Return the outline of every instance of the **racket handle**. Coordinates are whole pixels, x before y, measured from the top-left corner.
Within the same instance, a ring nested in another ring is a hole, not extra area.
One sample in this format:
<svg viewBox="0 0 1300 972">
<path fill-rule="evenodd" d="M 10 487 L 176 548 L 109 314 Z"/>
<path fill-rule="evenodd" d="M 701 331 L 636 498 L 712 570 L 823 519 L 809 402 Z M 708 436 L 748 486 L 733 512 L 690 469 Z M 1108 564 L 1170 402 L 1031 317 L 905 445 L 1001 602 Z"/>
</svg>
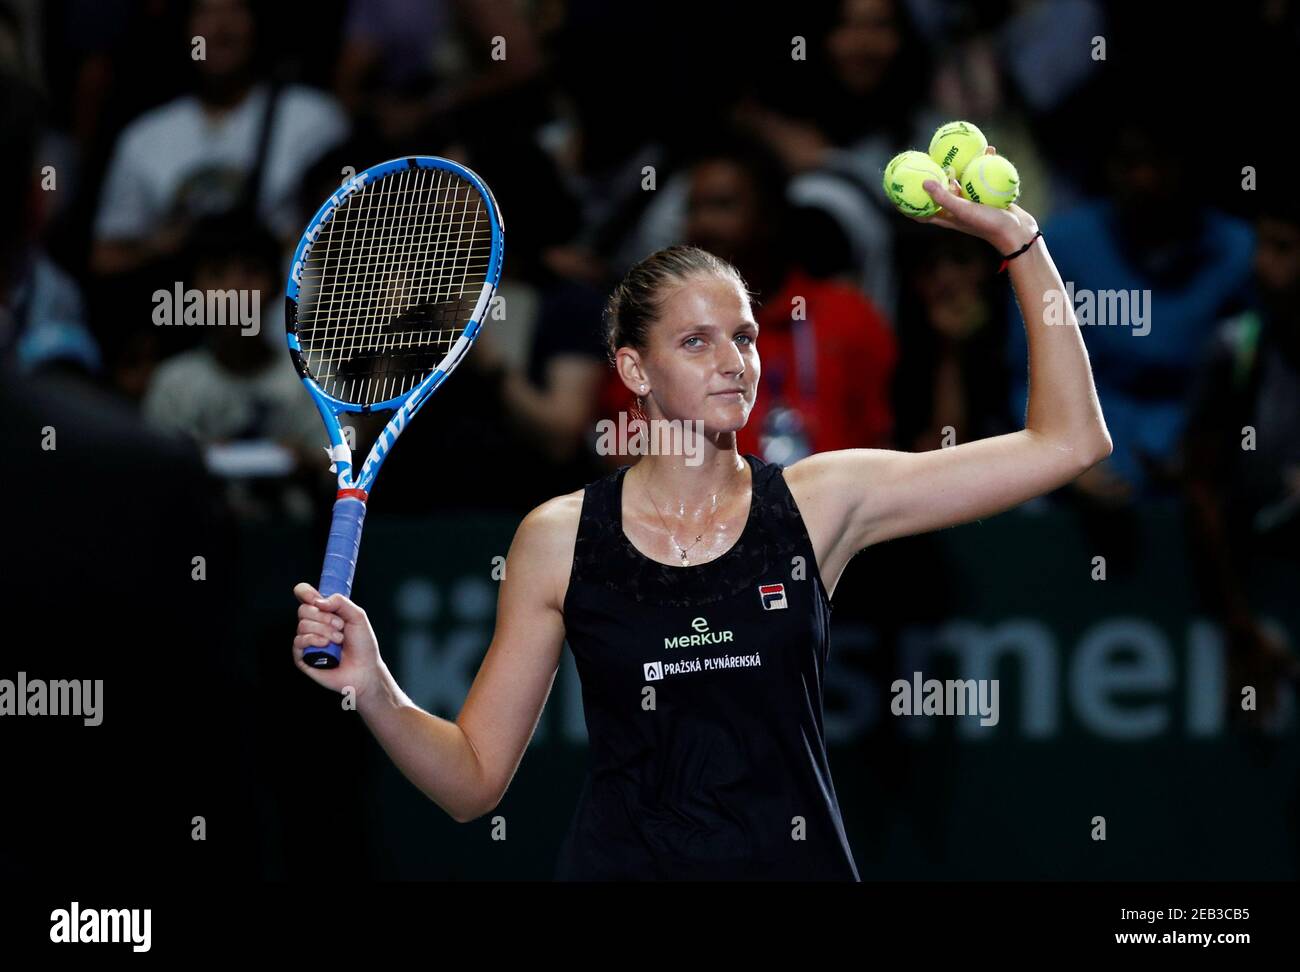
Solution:
<svg viewBox="0 0 1300 972">
<path fill-rule="evenodd" d="M 333 508 L 332 520 L 319 589 L 323 599 L 337 593 L 350 597 L 366 508 L 362 492 L 358 490 L 339 495 Z M 323 647 L 309 646 L 304 650 L 303 659 L 308 666 L 320 668 L 336 668 L 341 662 L 341 646 L 331 643 Z"/>
</svg>

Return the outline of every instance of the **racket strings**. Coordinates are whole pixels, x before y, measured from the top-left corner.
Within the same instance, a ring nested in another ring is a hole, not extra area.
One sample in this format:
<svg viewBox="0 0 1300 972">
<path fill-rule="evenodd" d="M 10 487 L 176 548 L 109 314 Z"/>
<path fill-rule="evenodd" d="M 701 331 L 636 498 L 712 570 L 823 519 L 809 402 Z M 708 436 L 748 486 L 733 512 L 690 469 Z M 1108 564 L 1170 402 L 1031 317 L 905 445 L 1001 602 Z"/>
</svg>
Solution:
<svg viewBox="0 0 1300 972">
<path fill-rule="evenodd" d="M 405 394 L 431 372 L 454 346 L 471 316 L 488 275 L 492 249 L 491 222 L 484 200 L 472 183 L 444 170 L 406 169 L 354 192 L 326 224 L 307 259 L 302 276 L 297 333 L 307 369 L 327 395 L 358 404 L 377 404 Z"/>
</svg>

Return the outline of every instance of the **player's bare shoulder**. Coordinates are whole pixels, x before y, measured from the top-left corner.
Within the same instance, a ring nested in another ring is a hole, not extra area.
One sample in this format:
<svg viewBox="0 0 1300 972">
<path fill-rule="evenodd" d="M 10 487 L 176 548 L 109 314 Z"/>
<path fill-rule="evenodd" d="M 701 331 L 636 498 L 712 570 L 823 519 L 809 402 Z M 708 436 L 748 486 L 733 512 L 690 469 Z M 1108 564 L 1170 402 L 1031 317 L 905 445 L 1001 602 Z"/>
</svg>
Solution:
<svg viewBox="0 0 1300 972">
<path fill-rule="evenodd" d="M 867 454 L 873 450 L 855 449 L 812 454 L 786 467 L 783 471 L 784 479 L 809 528 L 826 520 L 826 529 L 833 531 L 841 526 L 843 502 L 856 492 L 853 488 L 867 470 Z"/>
<path fill-rule="evenodd" d="M 580 489 L 570 493 L 554 497 L 542 503 L 529 512 L 521 523 L 519 530 L 520 535 L 527 533 L 531 543 L 548 547 L 568 545 L 570 559 L 576 539 L 585 490 Z"/>
<path fill-rule="evenodd" d="M 545 501 L 527 514 L 517 530 L 510 552 L 507 571 L 517 574 L 521 571 L 536 575 L 532 579 L 539 583 L 546 583 L 557 606 L 563 603 L 571 570 L 585 490 L 578 490 Z"/>
</svg>

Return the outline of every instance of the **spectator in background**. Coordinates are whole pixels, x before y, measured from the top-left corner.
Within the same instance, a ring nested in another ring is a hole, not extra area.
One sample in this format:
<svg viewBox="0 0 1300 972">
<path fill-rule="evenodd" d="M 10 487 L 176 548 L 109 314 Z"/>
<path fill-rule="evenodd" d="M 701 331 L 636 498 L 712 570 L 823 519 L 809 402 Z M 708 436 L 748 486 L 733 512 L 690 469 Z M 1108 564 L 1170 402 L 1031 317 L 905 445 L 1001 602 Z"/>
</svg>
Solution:
<svg viewBox="0 0 1300 972">
<path fill-rule="evenodd" d="M 1201 367 L 1183 445 L 1189 518 L 1200 581 L 1208 606 L 1227 633 L 1230 710 L 1240 713 L 1241 686 L 1254 685 L 1259 694 L 1257 715 L 1273 711 L 1281 677 L 1300 675 L 1300 667 L 1285 645 L 1259 623 L 1249 593 L 1252 561 L 1263 552 L 1296 560 L 1300 555 L 1300 207 L 1288 187 L 1267 200 L 1258 219 L 1254 264 L 1257 299 L 1246 311 L 1220 324 Z"/>
<path fill-rule="evenodd" d="M 193 0 L 184 43 L 195 37 L 203 44 L 202 58 L 195 47 L 195 91 L 144 114 L 123 130 L 113 153 L 95 226 L 91 265 L 100 274 L 124 273 L 178 253 L 197 218 L 242 207 L 255 211 L 278 238 L 287 239 L 297 231 L 293 196 L 303 171 L 329 147 L 347 135 L 347 118 L 327 95 L 296 85 L 283 86 L 260 79 L 256 50 L 256 20 L 250 0 Z"/>
<path fill-rule="evenodd" d="M 557 280 L 540 290 L 536 319 L 528 345 L 526 362 L 521 368 L 502 358 L 493 359 L 502 367 L 502 403 L 523 434 L 533 438 L 557 463 L 573 459 L 584 445 L 595 420 L 597 398 L 604 373 L 604 352 L 598 341 L 602 306 L 601 295 L 589 288 L 571 281 Z M 495 340 L 489 328 L 482 336 L 490 350 Z"/>
<path fill-rule="evenodd" d="M 739 449 L 787 464 L 815 451 L 887 445 L 892 426 L 888 386 L 896 354 L 894 337 L 882 314 L 856 289 L 842 283 L 814 279 L 799 265 L 801 239 L 793 237 L 782 164 L 756 141 L 739 135 L 721 137 L 702 149 L 690 171 L 686 239 L 736 265 L 757 299 L 758 342 L 764 377 L 748 423 L 738 435 Z"/>
<path fill-rule="evenodd" d="M 1042 224 L 1049 217 L 1060 192 L 1070 201 L 1073 185 L 1058 178 L 1060 161 L 1077 164 L 1103 139 L 1079 139 L 1077 109 L 1057 107 L 1098 77 L 1097 63 L 1092 60 L 1092 42 L 1107 26 L 1094 0 L 1029 0 L 1010 10 L 1000 4 L 913 4 L 919 27 L 941 56 L 936 59 L 932 88 L 934 105 L 944 120 L 965 119 L 977 123 L 1000 153 L 1014 161 L 1021 178 L 1020 206 L 1035 214 Z M 1064 159 L 1058 158 L 1050 168 L 1044 156 L 1043 135 L 1057 130 L 1052 125 L 1059 110 L 1062 127 L 1073 133 Z"/>
<path fill-rule="evenodd" d="M 39 75 L 39 56 L 32 41 L 34 33 L 28 25 L 34 20 L 36 12 L 33 6 L 11 3 L 0 4 L 0 66 L 17 73 Z"/>
<path fill-rule="evenodd" d="M 41 188 L 37 155 L 42 129 L 41 96 L 30 84 L 0 70 L 0 179 L 7 188 L 0 201 L 0 356 L 22 373 L 53 367 L 76 370 L 88 376 L 100 371 L 100 349 L 85 324 L 80 290 L 74 280 L 47 257 L 40 243 L 47 193 Z"/>
<path fill-rule="evenodd" d="M 335 84 L 339 99 L 354 117 L 364 116 L 382 139 L 396 144 L 431 128 L 447 131 L 457 113 L 518 90 L 541 75 L 541 53 L 529 24 L 512 4 L 486 0 L 349 0 Z M 506 44 L 498 57 L 492 57 L 498 37 Z"/>
<path fill-rule="evenodd" d="M 806 71 L 813 74 L 811 99 L 807 86 L 763 87 L 761 98 L 740 105 L 738 117 L 779 152 L 788 170 L 797 173 L 825 166 L 838 149 L 848 149 L 871 182 L 878 182 L 883 163 L 905 144 L 913 144 L 922 133 L 927 142 L 930 134 L 928 102 L 932 58 L 905 4 L 899 0 L 840 0 L 823 32 L 807 40 L 813 48 L 806 60 Z M 879 166 L 869 161 L 871 156 L 879 157 Z"/>
<path fill-rule="evenodd" d="M 645 254 L 682 240 L 686 191 L 684 174 L 699 143 L 724 125 L 739 96 L 755 75 L 777 68 L 788 53 L 788 39 L 805 17 L 781 4 L 763 11 L 763 18 L 743 16 L 733 4 L 701 4 L 693 0 L 660 0 L 650 5 L 608 3 L 604 0 L 570 0 L 563 4 L 537 4 L 534 18 L 556 88 L 556 115 L 536 136 L 557 161 L 570 193 L 582 208 L 579 230 L 567 245 L 552 247 L 544 257 L 555 272 L 589 282 L 604 291 Z M 666 56 L 681 69 L 664 70 Z"/>
<path fill-rule="evenodd" d="M 1187 388 L 1203 349 L 1219 319 L 1242 305 L 1249 281 L 1252 241 L 1250 226 L 1203 204 L 1189 178 L 1183 138 L 1186 123 L 1176 102 L 1151 103 L 1137 97 L 1131 84 L 1129 93 L 1113 102 L 1123 116 L 1109 120 L 1114 130 L 1107 170 L 1110 193 L 1057 216 L 1044 228 L 1063 280 L 1073 291 L 1076 309 L 1092 299 L 1094 326 L 1083 326 L 1099 394 L 1114 441 L 1114 454 L 1075 480 L 1069 489 L 1103 508 L 1121 507 L 1137 497 L 1171 493 L 1175 484 L 1178 444 L 1187 416 Z M 1012 413 L 1023 416 L 1027 399 L 1027 375 L 1020 365 L 1026 353 L 1024 329 L 1015 325 L 1009 332 L 1008 361 L 1013 364 Z M 1123 305 L 1106 297 L 1115 290 L 1126 296 Z"/>
<path fill-rule="evenodd" d="M 368 108 L 380 117 L 394 117 L 405 102 L 423 102 L 437 85 L 435 62 L 451 31 L 453 12 L 450 0 L 348 0 L 342 31 L 342 43 L 335 71 L 335 92 L 345 109 L 355 118 Z M 427 110 L 408 114 L 428 115 Z"/>
<path fill-rule="evenodd" d="M 61 120 L 77 145 L 78 155 L 88 164 L 97 166 L 115 134 L 140 113 L 169 99 L 185 87 L 190 78 L 189 34 L 185 34 L 186 5 L 132 0 L 67 0 L 43 5 L 42 28 L 45 33 L 46 72 L 52 95 L 63 107 Z M 141 57 L 141 51 L 150 51 L 150 57 Z"/>
<path fill-rule="evenodd" d="M 280 353 L 260 333 L 246 333 L 240 326 L 204 321 L 202 346 L 165 359 L 154 371 L 141 407 L 146 421 L 156 429 L 183 433 L 205 446 L 210 469 L 227 476 L 232 507 L 247 516 L 262 514 L 273 503 L 283 512 L 304 517 L 310 514 L 310 500 L 284 478 L 300 470 L 320 472 L 327 465 L 320 460 L 326 440 L 321 422 L 286 353 Z M 217 216 L 196 223 L 188 284 L 205 295 L 229 292 L 264 304 L 280 300 L 279 247 L 270 233 L 235 216 Z"/>
<path fill-rule="evenodd" d="M 1000 434 L 1013 430 L 1006 411 L 1008 376 L 1003 355 L 1005 328 L 996 256 L 973 237 L 939 233 L 916 227 L 900 240 L 901 274 L 904 285 L 898 329 L 900 356 L 894 379 L 895 447 L 908 451 L 923 451 Z"/>
<path fill-rule="evenodd" d="M 892 321 L 897 299 L 893 246 L 896 217 L 881 198 L 880 175 L 889 159 L 906 146 L 927 145 L 935 127 L 944 120 L 929 106 L 931 56 L 903 0 L 840 0 L 823 33 L 807 38 L 811 51 L 801 73 L 812 78 L 802 82 L 786 67 L 776 83 L 759 86 L 757 95 L 741 103 L 736 119 L 763 139 L 781 158 L 793 177 L 789 192 L 794 205 L 822 210 L 837 229 L 844 254 L 841 260 L 848 275 Z"/>
<path fill-rule="evenodd" d="M 1041 224 L 1056 206 L 1078 201 L 1080 180 L 1107 138 L 1080 137 L 1080 121 L 1113 110 L 1103 100 L 1090 101 L 1105 62 L 1098 60 L 1098 39 L 1119 35 L 1110 17 L 1116 5 L 1093 0 L 1019 0 L 1015 3 L 953 3 L 946 0 L 909 0 L 907 6 L 927 46 L 936 52 L 929 82 L 931 96 L 944 121 L 963 118 L 979 125 L 1000 153 L 1014 161 L 1022 178 L 1021 206 L 1038 215 Z M 1168 37 L 1169 24 L 1153 22 L 1147 37 Z"/>
</svg>

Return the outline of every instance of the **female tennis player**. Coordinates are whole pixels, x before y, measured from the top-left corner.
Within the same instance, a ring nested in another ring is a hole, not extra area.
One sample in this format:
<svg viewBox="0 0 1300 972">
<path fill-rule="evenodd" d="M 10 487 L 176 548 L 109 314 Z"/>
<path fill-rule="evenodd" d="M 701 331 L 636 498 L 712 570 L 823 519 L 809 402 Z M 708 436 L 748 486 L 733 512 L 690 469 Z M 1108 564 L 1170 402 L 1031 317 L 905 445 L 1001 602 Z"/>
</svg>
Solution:
<svg viewBox="0 0 1300 972">
<path fill-rule="evenodd" d="M 457 821 L 468 822 L 497 807 L 535 730 L 567 639 L 581 677 L 592 764 L 556 870 L 560 879 L 858 879 L 831 778 L 823 729 L 823 677 L 827 659 L 831 596 L 850 557 L 867 546 L 992 515 L 1066 484 L 1109 454 L 1111 448 L 1081 335 L 1067 301 L 1063 326 L 1047 326 L 1043 310 L 1065 290 L 1032 216 L 1015 204 L 1004 211 L 969 202 L 955 183 L 925 185 L 943 209 L 927 221 L 985 239 L 1002 253 L 1026 321 L 1032 384 L 1023 430 L 921 454 L 863 448 L 816 454 L 785 467 L 736 453 L 735 436 L 750 415 L 760 375 L 759 337 L 746 287 L 732 266 L 693 246 L 657 251 L 632 269 L 610 297 L 607 336 L 619 378 L 640 400 L 647 419 L 704 423 L 703 454 L 649 456 L 579 491 L 547 501 L 524 518 L 509 549 L 493 639 L 458 718 L 450 722 L 415 707 L 386 668 L 365 612 L 342 594 L 323 600 L 312 586 L 300 583 L 295 659 L 307 676 L 336 691 L 352 685 L 361 717 L 405 776 Z M 343 662 L 333 671 L 303 665 L 303 648 L 339 643 Z"/>
</svg>

